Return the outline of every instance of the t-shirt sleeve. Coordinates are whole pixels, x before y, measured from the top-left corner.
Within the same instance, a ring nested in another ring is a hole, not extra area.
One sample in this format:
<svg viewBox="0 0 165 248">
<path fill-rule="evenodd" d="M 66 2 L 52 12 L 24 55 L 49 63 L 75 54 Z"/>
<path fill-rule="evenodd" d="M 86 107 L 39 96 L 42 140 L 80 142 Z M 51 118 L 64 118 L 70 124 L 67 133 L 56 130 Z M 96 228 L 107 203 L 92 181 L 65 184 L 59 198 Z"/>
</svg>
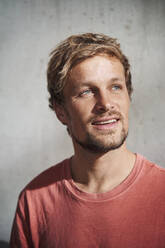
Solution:
<svg viewBox="0 0 165 248">
<path fill-rule="evenodd" d="M 28 208 L 26 202 L 25 196 L 22 194 L 19 198 L 16 211 L 15 216 L 13 223 L 10 239 L 10 247 L 13 248 L 32 248 L 34 247 L 32 242 L 30 230 L 29 225 L 29 221 Z"/>
</svg>

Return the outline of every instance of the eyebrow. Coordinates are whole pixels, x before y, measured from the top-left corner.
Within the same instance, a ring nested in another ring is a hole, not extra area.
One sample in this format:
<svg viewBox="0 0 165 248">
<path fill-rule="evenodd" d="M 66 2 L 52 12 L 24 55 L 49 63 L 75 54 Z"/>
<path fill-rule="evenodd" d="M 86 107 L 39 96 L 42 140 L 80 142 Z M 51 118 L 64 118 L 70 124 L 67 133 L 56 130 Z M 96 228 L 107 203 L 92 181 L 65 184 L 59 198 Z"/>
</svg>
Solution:
<svg viewBox="0 0 165 248">
<path fill-rule="evenodd" d="M 110 80 L 110 81 L 114 82 L 118 81 L 122 81 L 123 83 L 124 79 L 119 77 L 115 77 Z"/>
<path fill-rule="evenodd" d="M 94 81 L 79 81 L 82 85 L 81 86 L 75 85 L 74 88 L 84 87 L 87 86 L 92 86 L 90 85 L 94 83 Z M 117 81 L 123 82 L 125 80 L 122 78 L 118 77 L 113 77 L 115 78 L 111 78 L 109 81 L 110 84 L 112 82 L 113 83 Z"/>
</svg>

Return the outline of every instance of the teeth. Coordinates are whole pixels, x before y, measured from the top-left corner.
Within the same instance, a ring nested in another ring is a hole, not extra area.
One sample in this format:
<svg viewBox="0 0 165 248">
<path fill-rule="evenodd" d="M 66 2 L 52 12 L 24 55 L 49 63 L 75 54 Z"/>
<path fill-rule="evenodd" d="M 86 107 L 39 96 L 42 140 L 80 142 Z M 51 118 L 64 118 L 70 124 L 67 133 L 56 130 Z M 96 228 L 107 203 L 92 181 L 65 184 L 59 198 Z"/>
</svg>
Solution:
<svg viewBox="0 0 165 248">
<path fill-rule="evenodd" d="M 98 122 L 97 121 L 96 125 L 104 124 L 108 124 L 113 123 L 117 121 L 116 119 L 111 119 L 112 120 Z"/>
</svg>

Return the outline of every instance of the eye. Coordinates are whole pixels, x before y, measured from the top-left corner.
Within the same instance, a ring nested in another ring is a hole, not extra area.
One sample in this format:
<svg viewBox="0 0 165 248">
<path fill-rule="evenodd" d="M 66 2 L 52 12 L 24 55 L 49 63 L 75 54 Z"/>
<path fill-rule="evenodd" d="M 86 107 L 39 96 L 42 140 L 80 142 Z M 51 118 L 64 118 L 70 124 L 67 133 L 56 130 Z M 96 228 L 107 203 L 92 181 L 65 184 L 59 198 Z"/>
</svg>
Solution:
<svg viewBox="0 0 165 248">
<path fill-rule="evenodd" d="M 81 91 L 79 95 L 80 97 L 87 96 L 93 93 L 91 89 L 85 89 L 87 90 L 83 90 L 82 93 Z"/>
<path fill-rule="evenodd" d="M 113 85 L 112 88 L 112 90 L 117 91 L 122 89 L 122 86 L 120 85 Z"/>
</svg>

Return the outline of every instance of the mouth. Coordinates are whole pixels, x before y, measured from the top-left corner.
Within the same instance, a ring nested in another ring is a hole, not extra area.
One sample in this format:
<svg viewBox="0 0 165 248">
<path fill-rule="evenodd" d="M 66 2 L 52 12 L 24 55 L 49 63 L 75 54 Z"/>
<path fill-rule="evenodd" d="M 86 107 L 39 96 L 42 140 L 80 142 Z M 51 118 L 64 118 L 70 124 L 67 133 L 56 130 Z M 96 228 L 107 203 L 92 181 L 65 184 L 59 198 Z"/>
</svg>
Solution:
<svg viewBox="0 0 165 248">
<path fill-rule="evenodd" d="M 96 128 L 101 130 L 105 129 L 109 129 L 114 128 L 116 127 L 120 119 L 117 117 L 112 117 L 110 118 L 94 120 L 92 123 L 92 125 Z"/>
</svg>

